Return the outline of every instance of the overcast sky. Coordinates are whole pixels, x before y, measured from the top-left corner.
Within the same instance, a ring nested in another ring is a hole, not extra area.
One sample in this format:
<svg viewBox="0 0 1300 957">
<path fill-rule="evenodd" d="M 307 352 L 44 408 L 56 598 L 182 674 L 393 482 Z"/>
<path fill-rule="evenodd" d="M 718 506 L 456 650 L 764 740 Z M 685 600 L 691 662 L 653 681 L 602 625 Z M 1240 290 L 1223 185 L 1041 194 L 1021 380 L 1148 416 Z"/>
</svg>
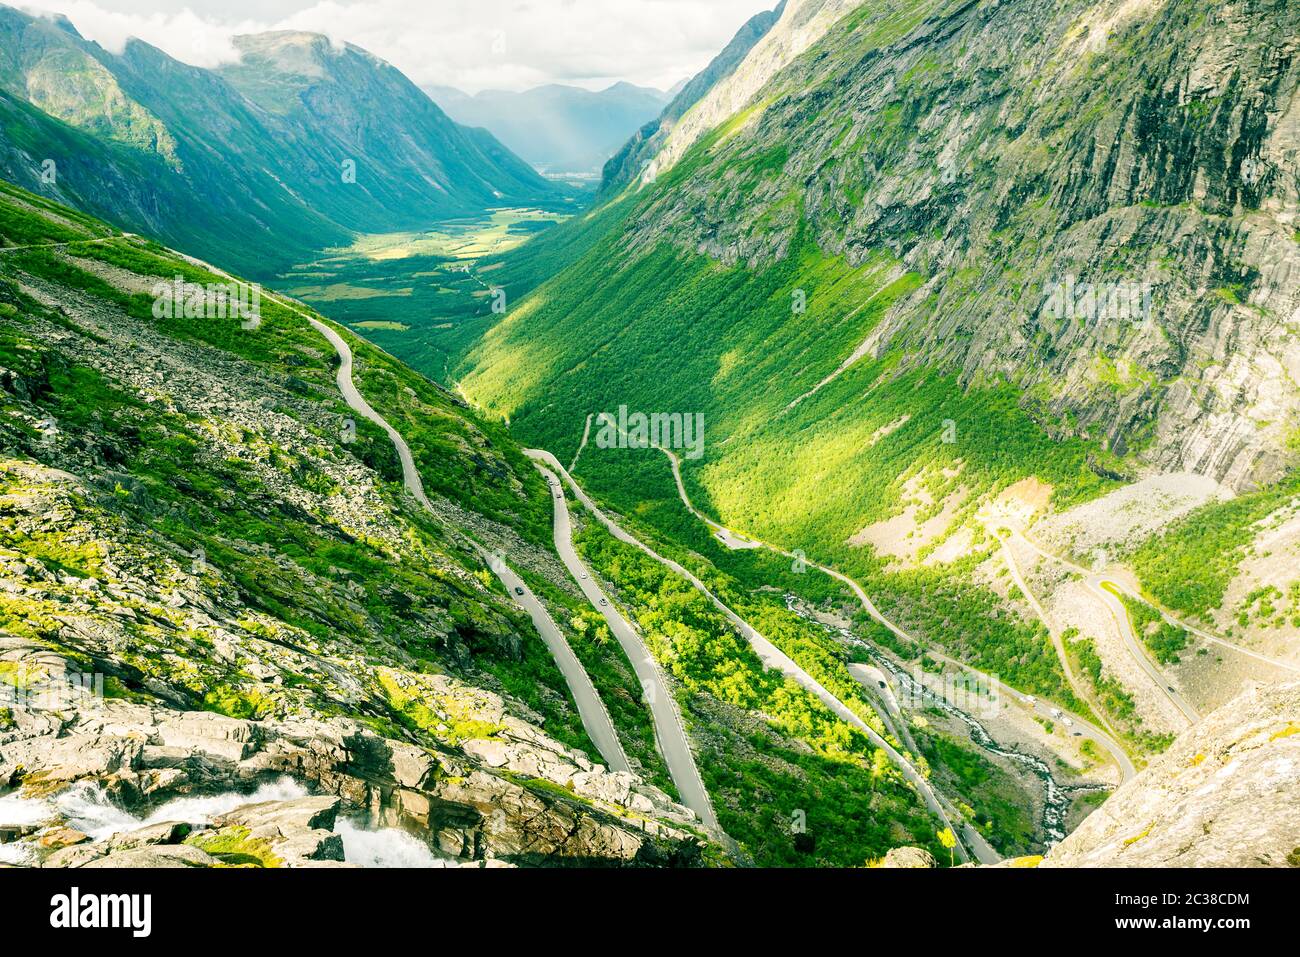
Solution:
<svg viewBox="0 0 1300 957">
<path fill-rule="evenodd" d="M 598 90 L 618 80 L 664 89 L 702 69 L 750 16 L 775 6 L 776 0 L 8 0 L 13 5 L 32 11 L 56 11 L 67 15 L 83 35 L 117 51 L 131 35 L 158 46 L 177 59 L 204 67 L 237 58 L 228 37 L 240 33 L 282 29 L 310 30 L 359 45 L 394 64 L 418 84 L 455 86 L 473 93 L 485 88 L 519 90 L 556 81 Z"/>
</svg>

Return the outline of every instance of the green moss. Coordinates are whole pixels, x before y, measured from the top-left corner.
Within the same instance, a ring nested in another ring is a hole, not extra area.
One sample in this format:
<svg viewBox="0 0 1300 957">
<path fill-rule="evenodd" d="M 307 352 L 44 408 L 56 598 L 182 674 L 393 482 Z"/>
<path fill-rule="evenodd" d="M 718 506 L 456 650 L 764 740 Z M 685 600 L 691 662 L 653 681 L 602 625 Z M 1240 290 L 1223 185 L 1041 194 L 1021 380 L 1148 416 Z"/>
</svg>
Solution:
<svg viewBox="0 0 1300 957">
<path fill-rule="evenodd" d="M 249 829 L 232 825 L 217 832 L 194 835 L 186 839 L 185 843 L 195 847 L 217 858 L 223 867 L 262 868 L 281 868 L 284 862 L 274 854 L 270 843 L 263 839 L 252 837 Z"/>
<path fill-rule="evenodd" d="M 230 717 L 255 720 L 265 718 L 273 714 L 277 709 L 277 701 L 254 688 L 226 685 L 220 685 L 209 690 L 203 695 L 204 709 Z"/>
<path fill-rule="evenodd" d="M 454 745 L 470 740 L 491 739 L 505 730 L 502 725 L 468 717 L 457 713 L 459 709 L 455 701 L 447 699 L 436 700 L 422 695 L 418 686 L 402 686 L 391 671 L 380 671 L 379 680 L 399 721 L 412 729 L 424 732 L 437 739 Z"/>
</svg>

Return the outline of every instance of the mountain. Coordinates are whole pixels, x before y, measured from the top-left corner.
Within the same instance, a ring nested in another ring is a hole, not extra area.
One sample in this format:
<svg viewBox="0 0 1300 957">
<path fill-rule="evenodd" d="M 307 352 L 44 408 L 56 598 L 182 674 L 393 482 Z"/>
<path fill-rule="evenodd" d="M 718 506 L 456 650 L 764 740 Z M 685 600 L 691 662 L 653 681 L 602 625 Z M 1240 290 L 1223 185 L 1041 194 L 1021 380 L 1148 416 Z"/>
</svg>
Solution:
<svg viewBox="0 0 1300 957">
<path fill-rule="evenodd" d="M 1300 673 L 1300 408 L 1295 328 L 1300 308 L 1300 68 L 1294 3 L 1103 0 L 791 0 L 752 27 L 622 152 L 594 209 L 552 227 L 506 217 L 490 227 L 536 234 L 508 252 L 469 232 L 452 260 L 406 250 L 378 265 L 348 264 L 351 297 L 421 274 L 432 308 L 420 327 L 370 320 L 387 345 L 449 380 L 442 386 L 299 302 L 27 190 L 0 183 L 0 864 L 62 866 L 301 866 L 415 860 L 435 866 L 791 866 L 1296 864 L 1296 678 Z M 337 227 L 420 196 L 415 167 L 439 202 L 454 181 L 478 191 L 466 143 L 487 150 L 490 133 L 446 130 L 442 112 L 362 51 L 298 33 L 246 39 L 240 65 L 197 73 L 140 44 L 106 60 L 61 22 L 19 22 L 26 54 L 0 64 L 9 154 L 40 170 L 30 145 L 82 149 L 133 207 L 200 170 L 292 154 L 306 171 L 356 157 L 357 189 L 337 195 L 305 172 L 288 197 Z M 396 139 L 366 109 L 388 100 L 404 118 Z M 204 160 L 199 143 L 239 144 Z"/>
<path fill-rule="evenodd" d="M 313 164 L 298 177 L 306 182 L 303 196 L 349 228 L 372 231 L 418 228 L 432 220 L 489 208 L 557 200 L 559 193 L 491 136 L 456 125 L 421 91 L 394 67 L 353 45 L 334 46 L 328 38 L 316 34 L 283 32 L 234 38 L 242 60 L 215 71 L 246 99 L 270 116 L 282 135 L 280 145 L 308 155 Z M 338 189 L 340 163 L 355 162 L 356 190 Z"/>
<path fill-rule="evenodd" d="M 0 543 L 0 817 L 6 827 L 0 862 L 60 866 L 308 866 L 312 861 L 365 862 L 379 842 L 406 848 L 387 865 L 699 864 L 702 844 L 695 817 L 641 777 L 602 763 L 547 646 L 483 561 L 487 548 L 510 556 L 557 608 L 571 603 L 548 586 L 549 493 L 537 472 L 505 436 L 435 386 L 348 332 L 336 333 L 351 353 L 354 382 L 409 435 L 429 505 L 402 490 L 403 465 L 385 430 L 343 404 L 336 381 L 338 362 L 322 318 L 270 293 L 259 298 L 256 326 L 214 310 L 228 275 L 6 184 L 0 186 L 0 234 L 31 248 L 7 251 L 0 263 L 0 447 L 4 487 Z M 178 275 L 187 287 L 171 316 L 155 308 Z M 159 808 L 176 808 L 170 827 L 149 831 L 145 820 Z"/>
<path fill-rule="evenodd" d="M 714 572 L 710 586 L 774 637 L 802 681 L 776 670 L 684 570 L 608 534 L 595 509 L 553 491 L 506 430 L 359 337 L 271 290 L 252 291 L 225 272 L 4 183 L 0 187 L 0 472 L 0 790 L 0 862 L 57 866 L 312 866 L 312 862 L 498 866 L 860 865 L 903 844 L 941 853 L 942 813 L 925 778 L 884 738 L 888 728 L 819 625 L 790 612 L 777 593 L 755 593 Z M 982 824 L 1006 854 L 1039 848 L 1036 824 Z M 1021 795 L 1016 779 L 971 757 L 988 789 Z M 825 834 L 814 840 L 793 825 L 805 818 Z"/>
<path fill-rule="evenodd" d="M 1093 718 L 1140 763 L 1159 753 L 1197 717 L 1231 700 L 1246 680 L 1277 682 L 1300 667 L 1300 474 L 1300 398 L 1294 330 L 1300 299 L 1296 136 L 1300 108 L 1296 5 L 1262 0 L 1208 10 L 1190 0 L 860 4 L 792 1 L 738 65 L 710 87 L 595 210 L 492 265 L 516 305 L 468 348 L 453 373 L 458 391 L 529 444 L 579 462 L 577 476 L 617 507 L 655 524 L 732 573 L 750 564 L 700 532 L 681 498 L 720 525 L 848 575 L 874 602 L 866 616 L 852 593 L 821 594 L 797 574 L 775 586 L 807 598 L 820 613 L 873 629 L 873 642 L 909 660 L 936 652 Z M 660 456 L 599 435 L 588 416 L 619 411 L 703 416 L 707 441 L 682 463 L 681 495 Z"/>
<path fill-rule="evenodd" d="M 457 122 L 472 127 L 484 127 L 518 155 L 545 172 L 596 173 L 636 129 L 660 113 L 669 97 L 660 91 L 619 82 L 598 93 L 563 85 L 547 85 L 520 93 L 488 90 L 472 96 L 447 88 L 427 88 L 428 95 Z"/>
<path fill-rule="evenodd" d="M 603 170 L 601 193 L 606 194 L 620 188 L 640 174 L 646 162 L 658 151 L 669 131 L 708 91 L 727 78 L 782 17 L 787 0 L 782 0 L 774 10 L 757 14 L 745 23 L 724 49 L 699 74 L 680 84 L 680 88 L 671 91 L 671 99 L 660 115 L 637 131 L 608 161 Z"/>
<path fill-rule="evenodd" d="M 135 39 L 118 55 L 82 38 L 67 20 L 40 19 L 0 6 L 0 110 L 4 111 L 0 165 L 7 179 L 192 251 L 267 277 L 348 240 L 352 232 L 423 228 L 435 220 L 481 212 L 487 206 L 559 203 L 563 195 L 484 132 L 458 127 L 394 68 L 354 47 L 333 48 L 325 38 L 306 34 L 275 34 L 237 39 L 246 61 L 215 71 L 188 66 Z M 389 104 L 382 114 L 373 109 L 376 102 Z"/>
</svg>

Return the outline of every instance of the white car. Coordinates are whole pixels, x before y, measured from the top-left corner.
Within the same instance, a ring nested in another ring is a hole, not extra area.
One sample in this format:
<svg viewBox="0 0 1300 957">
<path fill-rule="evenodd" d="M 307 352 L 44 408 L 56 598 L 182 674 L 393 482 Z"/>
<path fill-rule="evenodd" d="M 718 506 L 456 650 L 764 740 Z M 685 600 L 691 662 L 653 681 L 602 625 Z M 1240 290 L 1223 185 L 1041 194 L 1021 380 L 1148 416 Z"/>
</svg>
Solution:
<svg viewBox="0 0 1300 957">
<path fill-rule="evenodd" d="M 1034 696 L 1025 696 L 1022 698 L 1022 702 L 1027 705 L 1032 706 L 1036 704 L 1037 700 Z"/>
<path fill-rule="evenodd" d="M 1057 708 L 1053 708 L 1051 711 L 1052 718 L 1060 719 L 1063 717 L 1063 713 L 1061 709 Z"/>
<path fill-rule="evenodd" d="M 1063 726 L 1067 727 L 1073 727 L 1074 723 L 1072 719 L 1066 717 L 1062 719 Z"/>
</svg>

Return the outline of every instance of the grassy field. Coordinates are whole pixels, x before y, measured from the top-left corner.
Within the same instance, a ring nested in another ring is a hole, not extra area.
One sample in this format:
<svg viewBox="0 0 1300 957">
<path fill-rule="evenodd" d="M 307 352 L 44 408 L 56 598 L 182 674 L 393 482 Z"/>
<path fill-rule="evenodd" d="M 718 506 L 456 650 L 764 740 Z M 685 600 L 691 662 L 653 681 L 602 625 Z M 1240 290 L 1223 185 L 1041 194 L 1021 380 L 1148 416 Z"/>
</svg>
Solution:
<svg viewBox="0 0 1300 957">
<path fill-rule="evenodd" d="M 445 381 L 450 356 L 458 355 L 493 319 L 490 292 L 498 278 L 480 267 L 480 262 L 505 255 L 565 220 L 565 215 L 534 209 L 502 209 L 489 211 L 484 217 L 437 224 L 427 231 L 363 235 L 349 246 L 329 249 L 314 261 L 302 263 L 278 277 L 281 289 L 318 308 L 330 317 L 364 333 L 382 347 L 425 372 Z"/>
</svg>

